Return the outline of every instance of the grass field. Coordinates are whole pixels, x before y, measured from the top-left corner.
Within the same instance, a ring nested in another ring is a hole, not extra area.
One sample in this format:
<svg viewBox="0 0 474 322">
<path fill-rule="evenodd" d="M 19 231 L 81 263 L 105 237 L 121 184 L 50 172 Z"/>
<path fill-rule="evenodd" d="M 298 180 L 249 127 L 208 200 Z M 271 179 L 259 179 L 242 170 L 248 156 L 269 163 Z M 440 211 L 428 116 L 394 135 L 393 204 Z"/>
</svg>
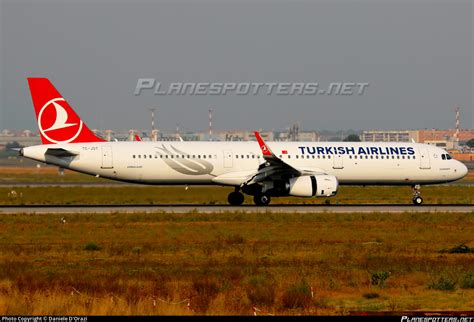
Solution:
<svg viewBox="0 0 474 322">
<path fill-rule="evenodd" d="M 181 186 L 169 187 L 157 186 L 129 186 L 118 185 L 102 187 L 87 186 L 47 187 L 26 187 L 0 188 L 0 204 L 138 204 L 201 204 L 205 205 L 220 204 L 227 204 L 227 194 L 234 189 L 226 187 L 191 187 L 187 190 Z M 271 204 L 363 204 L 392 203 L 411 204 L 411 187 L 377 187 L 341 186 L 336 197 L 326 198 L 306 198 L 286 197 L 274 198 Z M 428 186 L 422 188 L 423 197 L 426 204 L 474 204 L 474 186 L 449 186 Z M 245 204 L 253 204 L 252 196 L 246 196 Z"/>
<path fill-rule="evenodd" d="M 331 213 L 295 214 L 255 214 L 230 212 L 215 214 L 184 213 L 124 214 L 31 215 L 21 214 L 0 216 L 0 315 L 77 314 L 254 314 L 254 305 L 260 314 L 348 314 L 352 312 L 371 311 L 474 310 L 474 213 L 335 214 Z M 0 188 L 0 204 L 226 204 L 227 194 L 233 189 L 221 187 L 171 187 L 133 186 L 116 184 L 112 186 L 22 187 Z M 296 204 L 411 203 L 410 187 L 343 187 L 335 198 L 275 198 L 273 204 Z M 58 176 L 56 168 L 4 168 L 0 169 L 0 184 L 21 182 L 34 183 L 63 182 L 106 183 L 110 181 L 66 171 L 64 176 Z M 423 196 L 427 204 L 472 204 L 474 200 L 474 186 L 443 185 L 422 187 Z M 252 203 L 251 197 L 246 197 L 246 203 Z"/>
<path fill-rule="evenodd" d="M 474 256 L 473 252 L 474 213 L 331 214 L 259 214 L 243 213 L 199 214 L 194 212 L 183 214 L 133 214 L 29 215 L 21 214 L 0 216 L 0 315 L 115 314 L 253 314 L 252 306 L 257 306 L 259 314 L 346 314 L 364 311 L 474 310 Z M 451 249 L 462 244 L 467 246 Z"/>
</svg>

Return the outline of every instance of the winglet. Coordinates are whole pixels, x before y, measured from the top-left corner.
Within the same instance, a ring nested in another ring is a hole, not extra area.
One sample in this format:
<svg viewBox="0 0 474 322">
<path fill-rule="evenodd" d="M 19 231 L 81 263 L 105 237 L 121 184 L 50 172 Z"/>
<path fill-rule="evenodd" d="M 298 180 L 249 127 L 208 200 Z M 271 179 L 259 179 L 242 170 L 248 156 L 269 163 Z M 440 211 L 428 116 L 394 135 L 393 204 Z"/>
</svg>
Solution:
<svg viewBox="0 0 474 322">
<path fill-rule="evenodd" d="M 266 144 L 261 137 L 259 132 L 257 131 L 254 132 L 254 133 L 258 143 L 262 151 L 263 155 L 269 157 L 267 156 L 272 156 L 273 154 L 269 148 Z"/>
</svg>

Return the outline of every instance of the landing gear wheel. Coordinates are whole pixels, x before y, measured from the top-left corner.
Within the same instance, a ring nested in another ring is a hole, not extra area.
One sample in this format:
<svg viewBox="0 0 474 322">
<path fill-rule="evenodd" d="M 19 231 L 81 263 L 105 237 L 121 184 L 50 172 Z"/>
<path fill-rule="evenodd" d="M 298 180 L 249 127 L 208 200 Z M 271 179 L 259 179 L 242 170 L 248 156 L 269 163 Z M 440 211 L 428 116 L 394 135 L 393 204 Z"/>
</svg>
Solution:
<svg viewBox="0 0 474 322">
<path fill-rule="evenodd" d="M 255 195 L 254 198 L 254 203 L 259 206 L 265 206 L 269 205 L 269 204 L 271 200 L 270 196 L 269 196 L 265 194 L 261 194 L 259 195 Z"/>
<path fill-rule="evenodd" d="M 413 204 L 417 205 L 421 205 L 423 202 L 423 200 L 421 196 L 417 196 L 413 198 Z"/>
<path fill-rule="evenodd" d="M 231 192 L 228 196 L 228 201 L 230 205 L 237 206 L 242 205 L 242 204 L 244 201 L 244 195 L 241 193 L 237 191 L 233 191 L 235 192 Z"/>
<path fill-rule="evenodd" d="M 420 192 L 421 187 L 420 185 L 416 185 L 412 187 L 413 195 L 413 200 L 412 198 L 413 204 L 417 205 L 421 205 L 423 203 L 423 199 L 421 196 L 421 190 Z"/>
</svg>

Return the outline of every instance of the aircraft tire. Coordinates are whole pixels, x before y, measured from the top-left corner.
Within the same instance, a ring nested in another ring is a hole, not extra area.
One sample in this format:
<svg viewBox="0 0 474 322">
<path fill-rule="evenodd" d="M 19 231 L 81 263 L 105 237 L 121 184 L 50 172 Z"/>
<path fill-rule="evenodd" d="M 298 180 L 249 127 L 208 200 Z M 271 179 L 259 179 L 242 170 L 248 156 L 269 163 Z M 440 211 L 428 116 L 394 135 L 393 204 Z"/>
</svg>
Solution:
<svg viewBox="0 0 474 322">
<path fill-rule="evenodd" d="M 271 200 L 270 196 L 269 196 L 265 194 L 254 195 L 254 203 L 258 206 L 265 206 L 269 205 Z"/>
<path fill-rule="evenodd" d="M 417 205 L 421 205 L 423 202 L 423 198 L 420 196 L 415 196 L 413 199 L 413 204 Z"/>
<path fill-rule="evenodd" d="M 242 205 L 244 201 L 244 196 L 242 193 L 235 191 L 233 192 L 231 192 L 228 196 L 228 201 L 230 205 L 237 206 Z"/>
</svg>

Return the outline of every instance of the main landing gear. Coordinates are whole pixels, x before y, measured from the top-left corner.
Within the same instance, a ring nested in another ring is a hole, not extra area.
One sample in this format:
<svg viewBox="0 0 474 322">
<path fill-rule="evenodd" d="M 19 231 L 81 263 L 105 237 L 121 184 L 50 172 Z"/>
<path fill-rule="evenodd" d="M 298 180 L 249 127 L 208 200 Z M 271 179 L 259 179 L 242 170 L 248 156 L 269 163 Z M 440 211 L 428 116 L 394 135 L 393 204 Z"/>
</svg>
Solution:
<svg viewBox="0 0 474 322">
<path fill-rule="evenodd" d="M 421 189 L 420 185 L 416 185 L 412 187 L 413 195 L 413 200 L 412 198 L 413 204 L 417 205 L 421 205 L 423 202 L 423 198 L 421 197 L 421 193 L 420 189 Z"/>
<path fill-rule="evenodd" d="M 228 196 L 228 201 L 230 205 L 237 206 L 242 205 L 242 204 L 244 201 L 244 195 L 240 192 L 236 190 L 237 191 L 231 192 Z"/>
<path fill-rule="evenodd" d="M 254 203 L 258 206 L 265 206 L 269 205 L 269 204 L 271 200 L 270 196 L 265 194 L 258 194 L 254 195 Z"/>
</svg>

